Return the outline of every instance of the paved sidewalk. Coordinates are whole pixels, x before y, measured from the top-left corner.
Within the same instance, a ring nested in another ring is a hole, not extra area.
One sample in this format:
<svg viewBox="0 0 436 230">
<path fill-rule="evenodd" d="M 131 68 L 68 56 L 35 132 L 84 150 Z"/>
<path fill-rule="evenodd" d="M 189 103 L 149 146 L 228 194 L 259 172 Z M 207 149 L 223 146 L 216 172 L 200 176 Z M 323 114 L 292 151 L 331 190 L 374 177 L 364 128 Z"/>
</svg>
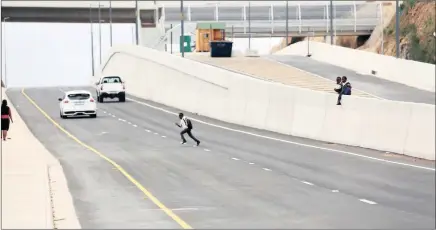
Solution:
<svg viewBox="0 0 436 230">
<path fill-rule="evenodd" d="M 1 149 L 2 159 L 1 166 L 2 174 L 1 181 L 2 187 L 1 191 L 2 201 L 1 206 L 2 210 L 1 215 L 2 229 L 22 228 L 41 229 L 66 228 L 80 228 L 80 225 L 75 214 L 71 197 L 68 190 L 65 178 L 58 162 L 33 135 L 22 120 L 13 105 L 8 100 L 8 104 L 11 108 L 14 121 L 7 136 L 12 138 L 2 142 Z M 7 99 L 4 93 L 2 88 L 2 99 Z M 57 222 L 58 219 L 64 219 L 61 221 Z"/>
<path fill-rule="evenodd" d="M 197 54 L 187 54 L 186 57 L 187 58 L 211 65 L 240 73 L 254 77 L 293 86 L 331 93 L 336 93 L 332 90 L 336 86 L 335 82 L 328 79 L 319 77 L 293 67 L 285 65 L 275 61 L 260 57 L 247 57 L 217 58 L 212 58 L 207 55 Z M 364 97 L 374 97 L 362 91 L 356 90 L 353 95 Z"/>
</svg>

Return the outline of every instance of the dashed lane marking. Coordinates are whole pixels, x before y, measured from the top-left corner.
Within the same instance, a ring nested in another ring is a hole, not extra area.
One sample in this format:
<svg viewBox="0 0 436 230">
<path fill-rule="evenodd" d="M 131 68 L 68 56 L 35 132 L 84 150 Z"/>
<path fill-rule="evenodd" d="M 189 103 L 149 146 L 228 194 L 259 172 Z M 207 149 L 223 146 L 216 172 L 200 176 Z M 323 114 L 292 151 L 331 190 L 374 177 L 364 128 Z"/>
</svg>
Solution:
<svg viewBox="0 0 436 230">
<path fill-rule="evenodd" d="M 436 171 L 436 169 L 434 168 L 425 167 L 416 165 L 399 162 L 387 160 L 379 158 L 373 157 L 346 151 L 317 146 L 290 141 L 285 140 L 271 137 L 257 134 L 244 131 L 230 128 L 206 122 L 198 119 L 190 118 L 192 120 L 202 124 L 222 129 L 235 132 L 244 134 L 257 137 L 271 140 L 286 143 L 304 147 L 317 149 L 327 151 L 345 154 L 354 156 L 373 160 L 387 163 L 399 165 L 416 168 L 433 171 Z M 170 114 L 177 115 L 177 113 L 155 106 L 151 105 L 147 103 L 130 98 L 126 98 L 131 101 L 148 107 L 157 110 Z"/>
<path fill-rule="evenodd" d="M 378 204 L 376 202 L 364 199 L 359 199 L 360 201 L 366 203 L 374 205 L 372 204 Z"/>
<path fill-rule="evenodd" d="M 80 145 L 88 149 L 105 160 L 118 170 L 122 174 L 133 184 L 148 198 L 157 206 L 164 211 L 164 212 L 184 229 L 192 229 L 192 227 L 170 209 L 165 206 L 161 201 L 150 192 L 132 176 L 116 162 L 105 155 L 96 149 L 85 143 L 69 132 L 58 123 L 49 116 L 36 102 L 26 94 L 24 89 L 20 92 L 25 96 L 30 103 L 33 104 L 36 109 L 44 116 L 56 127 L 64 133 L 69 137 Z"/>
<path fill-rule="evenodd" d="M 315 184 L 305 181 L 301 181 L 302 183 L 313 186 Z"/>
<path fill-rule="evenodd" d="M 263 168 L 263 170 L 268 171 L 273 171 L 271 169 L 267 168 Z"/>
</svg>

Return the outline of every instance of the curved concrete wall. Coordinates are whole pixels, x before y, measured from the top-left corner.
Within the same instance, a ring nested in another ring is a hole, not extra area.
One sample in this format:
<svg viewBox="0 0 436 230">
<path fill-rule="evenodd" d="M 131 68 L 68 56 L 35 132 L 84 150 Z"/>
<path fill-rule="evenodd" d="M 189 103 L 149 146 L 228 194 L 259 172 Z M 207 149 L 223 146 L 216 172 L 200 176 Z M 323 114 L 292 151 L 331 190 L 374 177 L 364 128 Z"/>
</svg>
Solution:
<svg viewBox="0 0 436 230">
<path fill-rule="evenodd" d="M 317 42 L 310 42 L 310 53 L 312 54 L 311 58 L 348 69 L 350 69 L 362 74 L 372 75 L 371 71 L 377 71 L 373 76 L 400 83 L 428 91 L 435 92 L 436 65 L 397 58 L 365 51 L 352 49 L 338 46 L 333 46 L 329 44 Z M 307 42 L 303 41 L 294 44 L 286 48 L 275 53 L 277 55 L 296 55 L 307 56 Z"/>
<path fill-rule="evenodd" d="M 113 47 L 103 69 L 103 74 L 107 75 L 112 74 L 120 75 L 126 79 L 127 92 L 133 95 L 177 108 L 213 118 L 229 122 L 290 135 L 398 153 L 433 160 L 435 159 L 435 109 L 434 105 L 406 103 L 355 97 L 344 97 L 342 106 L 336 106 L 336 95 L 268 82 L 238 74 L 183 58 L 143 47 L 123 46 L 125 47 Z"/>
</svg>

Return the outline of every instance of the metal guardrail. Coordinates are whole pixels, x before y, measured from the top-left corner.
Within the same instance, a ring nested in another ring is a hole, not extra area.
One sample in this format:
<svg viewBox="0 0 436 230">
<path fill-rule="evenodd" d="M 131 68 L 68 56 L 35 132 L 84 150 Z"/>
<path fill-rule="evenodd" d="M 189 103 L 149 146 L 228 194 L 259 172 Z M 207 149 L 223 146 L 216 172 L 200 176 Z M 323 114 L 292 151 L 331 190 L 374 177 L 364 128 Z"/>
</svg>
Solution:
<svg viewBox="0 0 436 230">
<path fill-rule="evenodd" d="M 262 5 L 258 4 L 252 6 L 244 5 L 232 6 L 215 3 L 202 6 L 192 6 L 188 5 L 184 10 L 183 16 L 179 7 L 167 7 L 163 6 L 164 26 L 167 30 L 171 24 L 175 25 L 179 24 L 182 17 L 186 22 L 207 21 L 215 21 L 226 22 L 227 30 L 236 29 L 239 33 L 243 29 L 244 33 L 248 33 L 249 19 L 250 21 L 250 32 L 273 33 L 286 31 L 286 4 L 266 4 Z M 350 31 L 357 32 L 360 30 L 367 31 L 379 24 L 381 15 L 381 3 L 376 2 L 372 3 L 351 1 L 347 2 L 338 2 L 333 5 L 333 31 Z M 288 27 L 289 31 L 296 31 L 302 32 L 308 30 L 330 32 L 330 6 L 328 2 L 321 3 L 303 4 L 290 4 L 288 7 Z"/>
</svg>

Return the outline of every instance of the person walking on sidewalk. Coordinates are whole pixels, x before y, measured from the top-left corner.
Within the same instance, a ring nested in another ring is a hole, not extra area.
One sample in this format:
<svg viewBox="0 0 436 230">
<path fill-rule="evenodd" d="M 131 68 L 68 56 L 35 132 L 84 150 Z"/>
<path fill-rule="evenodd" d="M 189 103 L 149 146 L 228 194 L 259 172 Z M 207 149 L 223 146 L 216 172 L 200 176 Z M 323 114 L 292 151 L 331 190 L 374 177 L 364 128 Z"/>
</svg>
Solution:
<svg viewBox="0 0 436 230">
<path fill-rule="evenodd" d="M 9 107 L 8 105 L 7 107 L 7 101 L 5 100 L 2 101 L 1 110 L 1 137 L 2 137 L 4 141 L 6 141 L 7 135 L 8 129 L 9 131 L 10 122 L 12 122 L 13 123 L 11 111 Z"/>
<path fill-rule="evenodd" d="M 184 136 L 185 133 L 187 133 L 191 139 L 193 139 L 197 144 L 198 147 L 200 145 L 200 141 L 197 139 L 192 135 L 192 131 L 193 127 L 191 122 L 183 113 L 179 113 L 180 123 L 174 123 L 180 128 L 182 128 L 182 130 L 180 134 L 182 139 L 182 143 L 180 144 L 184 144 L 187 142 Z"/>
</svg>

